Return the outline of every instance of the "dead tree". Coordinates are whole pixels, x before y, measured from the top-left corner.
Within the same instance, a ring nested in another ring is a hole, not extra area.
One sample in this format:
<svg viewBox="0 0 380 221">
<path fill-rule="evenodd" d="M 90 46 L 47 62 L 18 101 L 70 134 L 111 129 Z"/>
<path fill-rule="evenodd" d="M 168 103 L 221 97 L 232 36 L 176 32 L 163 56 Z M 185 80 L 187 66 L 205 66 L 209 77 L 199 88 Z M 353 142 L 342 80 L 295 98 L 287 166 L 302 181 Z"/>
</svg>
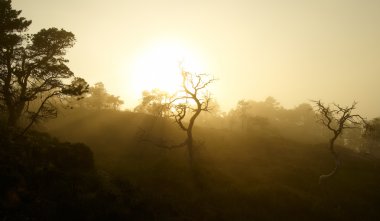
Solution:
<svg viewBox="0 0 380 221">
<path fill-rule="evenodd" d="M 350 106 L 343 107 L 337 104 L 327 105 L 323 104 L 320 100 L 316 101 L 312 101 L 316 104 L 316 110 L 318 114 L 319 122 L 323 124 L 327 129 L 333 133 L 333 135 L 329 141 L 329 149 L 334 158 L 335 162 L 335 166 L 333 170 L 329 173 L 319 177 L 319 185 L 325 180 L 335 175 L 340 167 L 341 162 L 338 154 L 335 149 L 335 142 L 340 135 L 342 134 L 345 129 L 356 128 L 366 121 L 364 121 L 363 117 L 357 114 L 352 114 L 352 112 L 356 107 L 356 101 Z"/>
<path fill-rule="evenodd" d="M 208 90 L 209 85 L 213 83 L 216 79 L 212 78 L 205 74 L 195 74 L 181 70 L 182 79 L 181 90 L 172 96 L 168 105 L 170 112 L 170 117 L 174 119 L 177 125 L 185 132 L 187 136 L 185 140 L 179 144 L 169 145 L 168 142 L 163 139 L 159 139 L 158 141 L 153 141 L 143 132 L 142 140 L 154 143 L 157 146 L 162 148 L 171 149 L 183 147 L 187 147 L 189 158 L 190 167 L 194 168 L 194 146 L 193 130 L 197 117 L 204 111 L 210 111 L 211 109 L 210 104 L 211 96 Z"/>
<path fill-rule="evenodd" d="M 171 102 L 173 106 L 171 110 L 171 116 L 173 116 L 176 122 L 182 130 L 186 132 L 187 136 L 186 140 L 182 144 L 187 146 L 189 156 L 190 164 L 192 165 L 194 161 L 194 145 L 193 130 L 195 122 L 198 117 L 202 111 L 210 111 L 210 105 L 211 97 L 207 87 L 216 80 L 213 78 L 210 79 L 207 75 L 203 74 L 193 74 L 182 70 L 182 89 L 179 93 Z M 189 121 L 187 124 L 183 121 L 189 116 Z"/>
</svg>

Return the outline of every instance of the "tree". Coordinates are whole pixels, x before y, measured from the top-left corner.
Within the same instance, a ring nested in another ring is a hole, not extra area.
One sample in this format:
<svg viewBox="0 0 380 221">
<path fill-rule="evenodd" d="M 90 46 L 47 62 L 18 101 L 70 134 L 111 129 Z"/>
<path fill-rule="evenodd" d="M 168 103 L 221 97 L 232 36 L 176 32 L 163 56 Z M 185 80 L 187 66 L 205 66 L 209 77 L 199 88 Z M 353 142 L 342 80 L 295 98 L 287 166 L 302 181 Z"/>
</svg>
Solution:
<svg viewBox="0 0 380 221">
<path fill-rule="evenodd" d="M 370 121 L 366 123 L 364 132 L 362 135 L 364 139 L 365 143 L 365 148 L 367 148 L 368 153 L 377 152 L 379 152 L 380 142 L 380 118 L 375 118 Z"/>
<path fill-rule="evenodd" d="M 249 101 L 241 100 L 238 103 L 237 108 L 236 110 L 239 115 L 239 117 L 241 121 L 241 126 L 243 130 L 246 130 L 248 128 L 247 121 L 248 123 L 247 119 L 249 118 L 249 114 L 248 111 L 250 108 L 250 103 Z"/>
<path fill-rule="evenodd" d="M 31 22 L 30 20 L 27 20 L 23 17 L 19 17 L 22 11 L 13 10 L 11 6 L 11 0 L 0 0 L 0 40 L 1 38 L 0 45 L 2 50 L 1 53 L 3 54 L 4 47 L 8 47 L 6 46 L 18 44 L 22 41 L 22 36 L 18 33 L 26 31 Z"/>
<path fill-rule="evenodd" d="M 117 96 L 116 96 L 108 94 L 106 101 L 106 108 L 108 109 L 119 110 L 121 105 L 124 104 L 124 101 L 119 98 L 121 97 Z"/>
<path fill-rule="evenodd" d="M 356 107 L 356 101 L 350 106 L 343 107 L 337 104 L 333 104 L 332 106 L 323 104 L 320 100 L 317 101 L 313 101 L 316 106 L 316 110 L 319 115 L 319 120 L 328 130 L 332 132 L 333 136 L 329 139 L 329 149 L 335 160 L 335 166 L 333 170 L 329 173 L 325 175 L 321 175 L 319 178 L 319 182 L 320 184 L 325 180 L 335 175 L 339 168 L 341 163 L 338 153 L 335 150 L 335 142 L 339 136 L 343 133 L 344 130 L 352 128 L 356 128 L 360 126 L 364 121 L 364 120 L 360 115 L 356 114 L 352 114 L 352 112 Z"/>
<path fill-rule="evenodd" d="M 89 92 L 90 96 L 84 99 L 83 100 L 85 104 L 88 108 L 96 109 L 100 110 L 101 109 L 112 109 L 117 110 L 124 102 L 117 96 L 112 95 L 107 92 L 103 83 L 102 82 L 98 82 L 93 86 L 89 88 Z"/>
<path fill-rule="evenodd" d="M 230 112 L 229 115 L 231 121 L 241 121 L 241 129 L 248 131 L 252 128 L 253 124 L 257 123 L 259 124 L 263 123 L 268 125 L 270 123 L 269 119 L 273 119 L 279 120 L 279 114 L 283 108 L 280 105 L 273 97 L 267 97 L 265 100 L 260 102 L 251 100 L 240 100 L 237 105 L 235 109 Z M 266 118 L 266 120 L 262 119 Z"/>
<path fill-rule="evenodd" d="M 135 107 L 134 111 L 144 113 L 150 114 L 156 116 L 163 117 L 168 116 L 171 96 L 170 96 L 168 92 L 162 91 L 158 89 L 154 89 L 150 91 L 146 90 L 142 92 L 142 99 L 141 103 L 137 106 Z"/>
<path fill-rule="evenodd" d="M 27 117 L 29 121 L 23 133 L 34 123 L 40 119 L 56 117 L 56 106 L 51 102 L 51 98 L 61 98 L 69 96 L 80 96 L 88 90 L 88 85 L 84 79 L 75 77 L 74 74 L 67 65 L 68 61 L 65 57 L 66 53 L 66 49 L 70 48 L 74 45 L 75 37 L 73 33 L 60 29 L 55 28 L 43 29 L 35 34 L 26 34 L 27 29 L 32 22 L 18 16 L 22 12 L 12 9 L 10 0 L 0 0 L 0 34 L 1 40 L 0 47 L 0 102 L 4 107 L 6 115 L 7 127 L 12 128 L 18 127 L 21 116 Z"/>
<path fill-rule="evenodd" d="M 374 118 L 365 125 L 365 132 L 363 136 L 368 137 L 368 138 L 380 141 L 380 118 Z"/>
<path fill-rule="evenodd" d="M 210 106 L 211 96 L 207 89 L 208 86 L 216 80 L 213 78 L 210 79 L 207 75 L 203 74 L 193 74 L 189 72 L 182 70 L 182 90 L 177 95 L 171 102 L 173 105 L 171 117 L 172 115 L 174 117 L 175 121 L 182 130 L 186 132 L 187 138 L 184 142 L 178 145 L 171 147 L 187 146 L 189 156 L 190 164 L 193 165 L 194 161 L 194 149 L 193 129 L 196 119 L 200 115 L 202 111 L 210 111 Z M 186 125 L 183 120 L 187 117 L 189 117 L 189 123 Z"/>
<path fill-rule="evenodd" d="M 211 110 L 210 103 L 212 99 L 208 89 L 209 85 L 216 80 L 205 74 L 194 74 L 181 70 L 182 80 L 181 91 L 177 92 L 171 99 L 169 103 L 170 117 L 174 119 L 177 124 L 186 134 L 186 139 L 181 143 L 173 145 L 168 145 L 167 142 L 161 139 L 159 142 L 154 142 L 157 146 L 168 149 L 180 148 L 186 146 L 188 151 L 190 165 L 194 173 L 194 147 L 193 128 L 198 117 L 202 112 Z M 142 140 L 145 141 L 150 141 L 146 136 L 145 131 Z M 184 122 L 188 119 L 188 123 Z"/>
</svg>

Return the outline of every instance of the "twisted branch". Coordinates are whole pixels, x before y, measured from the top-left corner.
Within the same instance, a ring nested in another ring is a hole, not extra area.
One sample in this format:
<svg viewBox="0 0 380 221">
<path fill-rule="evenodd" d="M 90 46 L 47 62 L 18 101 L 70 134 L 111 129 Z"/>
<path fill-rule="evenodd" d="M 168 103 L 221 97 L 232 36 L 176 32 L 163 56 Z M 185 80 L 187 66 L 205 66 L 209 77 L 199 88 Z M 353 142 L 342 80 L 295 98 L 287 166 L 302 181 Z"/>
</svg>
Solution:
<svg viewBox="0 0 380 221">
<path fill-rule="evenodd" d="M 356 128 L 360 126 L 364 122 L 365 122 L 364 118 L 357 114 L 353 114 L 351 113 L 356 107 L 357 102 L 355 102 L 350 106 L 343 107 L 339 105 L 334 103 L 332 108 L 328 105 L 323 104 L 320 100 L 316 101 L 312 101 L 316 106 L 316 110 L 320 115 L 319 121 L 331 131 L 334 135 L 330 138 L 329 147 L 330 151 L 334 158 L 335 162 L 335 167 L 330 173 L 323 175 L 319 176 L 319 185 L 325 180 L 335 175 L 340 167 L 341 163 L 339 156 L 334 147 L 336 139 L 340 136 L 345 129 Z"/>
</svg>

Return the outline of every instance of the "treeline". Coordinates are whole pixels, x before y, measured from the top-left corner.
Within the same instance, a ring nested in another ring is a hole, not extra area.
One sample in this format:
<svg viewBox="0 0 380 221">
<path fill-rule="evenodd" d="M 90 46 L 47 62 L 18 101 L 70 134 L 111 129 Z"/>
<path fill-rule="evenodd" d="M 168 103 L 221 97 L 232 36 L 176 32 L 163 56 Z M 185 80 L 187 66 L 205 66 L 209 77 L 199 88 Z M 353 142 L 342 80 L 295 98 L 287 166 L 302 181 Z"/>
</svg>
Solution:
<svg viewBox="0 0 380 221">
<path fill-rule="evenodd" d="M 328 128 L 320 122 L 321 114 L 317 112 L 316 107 L 313 102 L 303 103 L 291 109 L 284 108 L 274 97 L 267 97 L 264 101 L 244 100 L 238 101 L 236 106 L 227 112 L 222 112 L 216 100 L 210 101 L 210 110 L 199 115 L 197 122 L 197 126 L 230 130 L 239 132 L 259 134 L 266 136 L 285 138 L 299 142 L 314 144 L 326 142 L 331 136 Z M 341 145 L 359 152 L 378 155 L 380 151 L 380 118 L 366 119 L 362 125 L 352 125 L 352 127 L 344 131 L 339 137 L 337 142 Z M 81 99 L 75 99 L 67 100 L 64 104 L 60 106 L 62 114 L 68 114 L 72 108 L 82 109 L 83 111 L 90 110 L 120 110 L 123 101 L 118 97 L 107 93 L 103 83 L 99 82 L 90 88 L 89 92 Z M 173 99 L 173 95 L 159 89 L 154 89 L 150 91 L 143 91 L 140 103 L 131 112 L 142 113 L 162 118 L 173 118 L 172 112 L 173 107 L 170 104 L 170 100 Z M 185 117 L 185 121 L 190 119 Z"/>
<path fill-rule="evenodd" d="M 320 122 L 322 114 L 318 112 L 314 102 L 303 103 L 291 109 L 285 109 L 274 97 L 268 97 L 264 101 L 244 100 L 238 101 L 236 107 L 227 112 L 222 112 L 215 100 L 212 101 L 210 111 L 206 112 L 199 116 L 198 125 L 208 127 L 220 129 L 226 129 L 249 133 L 261 134 L 267 136 L 281 137 L 295 141 L 313 144 L 325 142 L 331 137 L 329 130 Z M 376 118 L 366 120 L 360 125 L 354 125 L 339 136 L 338 143 L 342 145 L 360 152 L 373 153 L 378 154 L 380 147 L 380 137 L 379 125 L 380 118 Z M 159 117 L 170 117 L 171 112 L 169 102 L 173 95 L 158 89 L 142 92 L 141 103 L 134 108 L 135 112 L 144 113 Z"/>
</svg>

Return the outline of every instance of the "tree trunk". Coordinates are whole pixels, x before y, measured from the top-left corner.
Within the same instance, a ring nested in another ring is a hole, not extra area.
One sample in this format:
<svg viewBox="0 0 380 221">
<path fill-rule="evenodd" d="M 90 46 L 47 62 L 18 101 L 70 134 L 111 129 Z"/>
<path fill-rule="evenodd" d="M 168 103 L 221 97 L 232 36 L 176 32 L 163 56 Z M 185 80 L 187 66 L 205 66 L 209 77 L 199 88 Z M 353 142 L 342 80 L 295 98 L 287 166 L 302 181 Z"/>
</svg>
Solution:
<svg viewBox="0 0 380 221">
<path fill-rule="evenodd" d="M 16 127 L 21 116 L 23 110 L 25 106 L 25 102 L 21 102 L 21 103 L 16 104 L 13 106 L 8 107 L 8 128 L 16 128 Z"/>
<path fill-rule="evenodd" d="M 187 146 L 189 157 L 189 163 L 191 168 L 195 167 L 194 166 L 194 151 L 193 142 L 192 131 L 188 131 L 187 134 L 188 135 L 187 142 Z"/>
<path fill-rule="evenodd" d="M 19 118 L 16 113 L 14 109 L 12 107 L 10 111 L 9 109 L 8 118 L 8 128 L 15 128 L 17 124 Z"/>
<path fill-rule="evenodd" d="M 329 173 L 325 175 L 321 175 L 319 178 L 319 183 L 320 185 L 323 181 L 332 177 L 336 174 L 339 168 L 341 163 L 339 157 L 339 156 L 335 150 L 334 149 L 334 145 L 336 140 L 338 136 L 339 135 L 335 135 L 330 141 L 330 145 L 329 147 L 330 151 L 334 158 L 335 162 L 335 166 L 333 170 Z"/>
<path fill-rule="evenodd" d="M 198 100 L 196 100 L 197 104 L 197 110 L 193 116 L 191 117 L 188 128 L 186 132 L 187 132 L 187 147 L 188 145 L 189 159 L 192 166 L 194 163 L 194 151 L 193 140 L 193 136 L 192 132 L 195 121 L 198 116 L 201 112 L 201 105 Z"/>
<path fill-rule="evenodd" d="M 196 163 L 196 149 L 195 151 L 196 146 L 194 146 L 193 134 L 192 133 L 193 125 L 194 121 L 191 120 L 190 122 L 191 126 L 187 131 L 187 137 L 188 135 L 187 142 L 187 146 L 189 158 L 189 165 L 191 172 L 192 177 L 194 184 L 194 186 L 198 189 L 203 189 L 203 186 L 200 175 L 200 169 L 198 163 L 197 161 Z"/>
</svg>

